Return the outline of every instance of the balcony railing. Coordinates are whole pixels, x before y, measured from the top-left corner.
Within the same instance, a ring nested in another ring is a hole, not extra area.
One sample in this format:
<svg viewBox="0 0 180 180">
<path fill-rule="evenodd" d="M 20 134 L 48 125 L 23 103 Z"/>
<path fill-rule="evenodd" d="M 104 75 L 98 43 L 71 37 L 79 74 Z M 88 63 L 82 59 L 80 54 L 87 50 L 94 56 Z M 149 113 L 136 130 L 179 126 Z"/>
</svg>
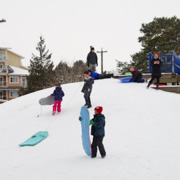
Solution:
<svg viewBox="0 0 180 180">
<path fill-rule="evenodd" d="M 1 55 L 0 58 L 0 62 L 3 61 L 3 62 L 8 60 L 8 56 L 6 55 Z"/>
<path fill-rule="evenodd" d="M 0 81 L 0 87 L 8 87 L 8 82 L 6 81 Z M 27 83 L 22 83 L 20 87 L 19 85 L 19 89 L 21 86 L 23 88 L 27 88 Z"/>
<path fill-rule="evenodd" d="M 0 100 L 8 100 L 7 96 L 0 96 Z"/>
<path fill-rule="evenodd" d="M 0 73 L 7 73 L 7 70 L 5 69 L 0 69 Z"/>
<path fill-rule="evenodd" d="M 0 87 L 7 87 L 8 83 L 7 81 L 0 81 Z"/>
</svg>

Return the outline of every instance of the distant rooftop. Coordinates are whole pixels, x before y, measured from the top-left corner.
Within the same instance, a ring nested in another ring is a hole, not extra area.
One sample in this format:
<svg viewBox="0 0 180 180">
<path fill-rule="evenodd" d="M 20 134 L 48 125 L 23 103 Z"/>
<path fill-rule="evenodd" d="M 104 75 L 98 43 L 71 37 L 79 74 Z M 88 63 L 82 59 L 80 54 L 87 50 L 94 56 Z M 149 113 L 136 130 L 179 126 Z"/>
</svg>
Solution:
<svg viewBox="0 0 180 180">
<path fill-rule="evenodd" d="M 1 43 L 0 45 L 0 49 L 5 49 L 14 54 L 22 58 L 23 60 L 24 57 L 17 53 L 9 49 L 11 49 L 11 48 L 3 46 L 2 45 Z"/>
<path fill-rule="evenodd" d="M 12 66 L 10 66 L 13 70 L 13 72 L 8 75 L 29 75 L 29 72 L 26 70 Z"/>
</svg>

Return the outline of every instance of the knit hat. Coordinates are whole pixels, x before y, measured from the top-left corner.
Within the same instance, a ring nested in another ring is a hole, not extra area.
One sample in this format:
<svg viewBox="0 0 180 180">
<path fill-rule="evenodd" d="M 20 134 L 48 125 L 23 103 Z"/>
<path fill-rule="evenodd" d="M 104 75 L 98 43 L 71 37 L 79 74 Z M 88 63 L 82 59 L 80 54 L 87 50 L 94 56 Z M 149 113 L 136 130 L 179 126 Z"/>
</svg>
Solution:
<svg viewBox="0 0 180 180">
<path fill-rule="evenodd" d="M 90 46 L 91 51 L 94 50 L 95 50 L 93 46 Z"/>
<path fill-rule="evenodd" d="M 97 106 L 94 110 L 98 112 L 100 115 L 103 110 L 103 107 L 101 106 Z"/>
</svg>

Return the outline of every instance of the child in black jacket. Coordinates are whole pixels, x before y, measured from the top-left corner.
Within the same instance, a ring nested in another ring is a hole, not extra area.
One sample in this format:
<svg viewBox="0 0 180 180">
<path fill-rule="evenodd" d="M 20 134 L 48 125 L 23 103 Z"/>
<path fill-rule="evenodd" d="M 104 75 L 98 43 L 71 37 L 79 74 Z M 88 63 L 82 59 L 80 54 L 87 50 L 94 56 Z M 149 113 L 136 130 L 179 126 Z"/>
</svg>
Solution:
<svg viewBox="0 0 180 180">
<path fill-rule="evenodd" d="M 103 142 L 103 139 L 105 135 L 105 129 L 104 131 L 105 123 L 105 116 L 102 114 L 101 113 L 103 109 L 101 106 L 97 106 L 94 110 L 95 110 L 95 114 L 94 117 L 90 122 L 91 126 L 92 124 L 91 131 L 91 135 L 93 135 L 92 149 L 92 153 L 91 158 L 95 158 L 97 154 L 97 147 L 98 147 L 102 158 L 104 158 L 106 156 L 106 152 L 104 148 L 104 146 L 102 142 Z"/>
<path fill-rule="evenodd" d="M 82 91 L 84 94 L 85 102 L 85 106 L 87 106 L 87 108 L 88 108 L 92 107 L 91 103 L 90 96 L 92 90 L 92 86 L 94 82 L 94 79 L 93 78 L 89 76 L 89 72 L 87 71 L 85 71 L 84 74 L 85 79 L 84 80 L 85 83 L 84 84 Z"/>
<path fill-rule="evenodd" d="M 152 77 L 148 84 L 147 88 L 149 88 L 149 87 L 152 83 L 155 78 L 157 79 L 156 83 L 156 87 L 158 90 L 161 74 L 161 70 L 162 62 L 159 58 L 159 53 L 154 53 L 154 57 L 151 61 L 152 73 Z"/>
</svg>

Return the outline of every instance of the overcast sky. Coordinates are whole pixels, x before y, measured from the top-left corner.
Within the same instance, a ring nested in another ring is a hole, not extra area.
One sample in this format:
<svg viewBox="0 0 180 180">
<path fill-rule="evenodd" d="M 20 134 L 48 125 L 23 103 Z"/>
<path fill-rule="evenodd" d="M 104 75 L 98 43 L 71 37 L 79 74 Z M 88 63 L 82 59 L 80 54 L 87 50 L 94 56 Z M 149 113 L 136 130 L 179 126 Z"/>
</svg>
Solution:
<svg viewBox="0 0 180 180">
<path fill-rule="evenodd" d="M 52 59 L 56 66 L 61 59 L 71 64 L 77 60 L 82 60 L 86 61 L 87 54 L 91 45 L 97 50 L 103 49 L 109 51 L 104 56 L 104 70 L 116 70 L 116 63 L 115 59 L 123 61 L 131 61 L 131 55 L 141 50 L 141 44 L 139 44 L 137 39 L 141 35 L 139 30 L 142 23 L 148 23 L 152 21 L 154 17 L 169 17 L 176 16 L 180 19 L 180 0 L 174 0 L 169 1 L 159 0 L 153 0 L 149 1 L 143 0 L 80 0 L 1 0 L 0 19 L 4 18 L 8 21 L 5 23 L 0 23 L 0 45 L 11 47 L 11 50 L 25 57 L 22 63 L 28 67 L 32 53 L 36 53 L 35 47 L 41 35 L 45 38 L 47 47 L 53 55 Z M 99 66 L 100 64 L 100 55 L 98 55 L 99 59 Z M 100 72 L 100 65 L 97 70 Z"/>
</svg>

